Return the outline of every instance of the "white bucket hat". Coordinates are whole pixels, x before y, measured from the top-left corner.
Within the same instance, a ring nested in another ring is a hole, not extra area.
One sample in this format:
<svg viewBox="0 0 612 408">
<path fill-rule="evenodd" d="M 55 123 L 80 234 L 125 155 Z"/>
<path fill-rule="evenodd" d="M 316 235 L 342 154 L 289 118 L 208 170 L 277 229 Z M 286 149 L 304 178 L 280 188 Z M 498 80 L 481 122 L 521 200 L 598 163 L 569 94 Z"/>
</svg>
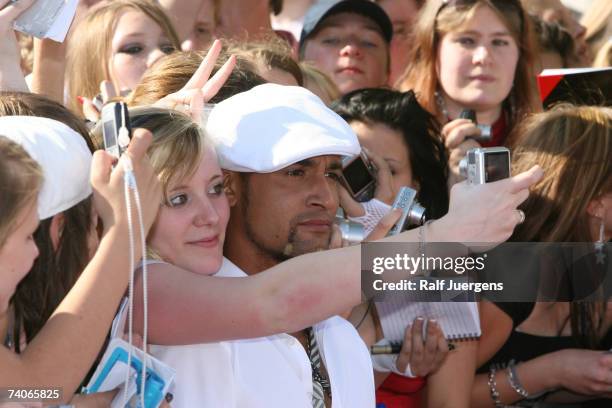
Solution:
<svg viewBox="0 0 612 408">
<path fill-rule="evenodd" d="M 276 171 L 307 158 L 324 155 L 354 156 L 360 153 L 361 148 L 355 134 L 349 125 L 339 116 L 331 110 L 314 94 L 302 87 L 271 84 L 264 84 L 229 98 L 217 104 L 211 112 L 206 125 L 206 130 L 218 154 L 220 165 L 223 169 L 241 172 L 267 173 Z"/>
<path fill-rule="evenodd" d="M 44 178 L 44 182 L 38 198 L 38 213 L 41 220 L 49 218 L 72 207 L 92 194 L 89 178 L 92 155 L 81 135 L 61 122 L 46 118 L 29 116 L 6 116 L 0 118 L 0 134 L 9 138 L 22 146 L 28 153 L 42 167 Z"/>
</svg>

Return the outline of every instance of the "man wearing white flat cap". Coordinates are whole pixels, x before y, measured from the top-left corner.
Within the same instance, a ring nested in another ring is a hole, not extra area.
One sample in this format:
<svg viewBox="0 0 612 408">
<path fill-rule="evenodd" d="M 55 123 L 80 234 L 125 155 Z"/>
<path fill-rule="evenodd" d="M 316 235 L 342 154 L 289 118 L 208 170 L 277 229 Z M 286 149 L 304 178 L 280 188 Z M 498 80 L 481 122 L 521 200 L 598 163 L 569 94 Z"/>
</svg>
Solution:
<svg viewBox="0 0 612 408">
<path fill-rule="evenodd" d="M 224 252 L 229 261 L 223 267 L 232 268 L 240 274 L 256 274 L 294 256 L 329 248 L 334 217 L 339 204 L 339 186 L 342 157 L 358 155 L 361 148 L 351 128 L 318 98 L 304 88 L 265 84 L 234 96 L 216 105 L 208 119 L 206 129 L 218 153 L 220 164 L 226 175 L 225 190 L 231 209 Z M 242 348 L 239 356 L 245 363 L 238 365 L 245 371 L 240 376 L 247 379 L 263 393 L 274 386 L 276 394 L 288 394 L 287 407 L 332 407 L 367 407 L 375 406 L 373 373 L 369 353 L 353 326 L 342 318 L 335 316 L 299 333 L 284 336 L 283 346 L 264 355 L 255 343 L 251 349 Z M 269 363 L 269 367 L 256 366 L 245 362 L 255 359 Z M 318 303 L 326 299 L 312 299 Z"/>
</svg>

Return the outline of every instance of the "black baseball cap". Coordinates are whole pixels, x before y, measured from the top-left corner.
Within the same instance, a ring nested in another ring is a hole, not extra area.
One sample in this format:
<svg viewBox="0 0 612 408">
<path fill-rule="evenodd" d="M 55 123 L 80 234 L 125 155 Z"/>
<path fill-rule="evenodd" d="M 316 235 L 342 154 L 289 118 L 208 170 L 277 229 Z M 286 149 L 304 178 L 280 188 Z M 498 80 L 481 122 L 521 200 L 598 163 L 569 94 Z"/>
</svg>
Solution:
<svg viewBox="0 0 612 408">
<path fill-rule="evenodd" d="M 336 14 L 343 12 L 353 12 L 364 16 L 372 20 L 380 27 L 382 35 L 386 42 L 390 43 L 393 32 L 392 24 L 389 17 L 383 9 L 377 4 L 369 0 L 320 0 L 308 9 L 304 19 L 303 27 L 300 38 L 300 50 L 305 42 L 311 34 L 315 33 L 321 22 L 330 16 Z"/>
</svg>

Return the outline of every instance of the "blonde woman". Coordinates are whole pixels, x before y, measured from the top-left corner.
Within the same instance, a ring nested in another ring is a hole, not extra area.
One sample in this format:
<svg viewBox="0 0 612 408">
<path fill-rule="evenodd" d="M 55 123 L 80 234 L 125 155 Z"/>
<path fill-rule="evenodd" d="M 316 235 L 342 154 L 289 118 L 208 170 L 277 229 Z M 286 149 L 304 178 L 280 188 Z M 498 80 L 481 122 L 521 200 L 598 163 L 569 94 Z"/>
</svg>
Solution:
<svg viewBox="0 0 612 408">
<path fill-rule="evenodd" d="M 153 0 L 106 0 L 92 7 L 73 33 L 68 52 L 68 65 L 66 73 L 68 88 L 68 97 L 67 106 L 75 112 L 83 114 L 83 104 L 100 94 L 100 85 L 102 81 L 108 81 L 110 86 L 108 93 L 118 95 L 127 93 L 138 84 L 143 73 L 161 57 L 181 48 L 180 43 L 168 17 L 164 13 L 163 9 Z"/>
<path fill-rule="evenodd" d="M 581 407 L 609 406 L 609 401 L 590 406 L 587 400 L 612 397 L 612 356 L 607 352 L 612 345 L 612 312 L 607 302 L 581 301 L 581 288 L 593 275 L 588 274 L 598 262 L 596 254 L 579 264 L 565 265 L 563 255 L 555 252 L 555 262 L 560 263 L 562 274 L 573 267 L 574 276 L 567 274 L 567 294 L 547 302 L 509 302 L 499 303 L 483 302 L 481 309 L 482 336 L 479 343 L 478 356 L 480 368 L 473 387 L 471 407 L 479 408 L 503 405 L 534 406 L 535 400 L 543 400 L 555 407 L 554 403 L 574 403 Z M 603 107 L 568 106 L 532 116 L 520 128 L 520 138 L 514 149 L 514 171 L 522 171 L 537 162 L 544 169 L 546 176 L 531 188 L 531 197 L 521 206 L 527 218 L 514 232 L 511 241 L 523 242 L 572 243 L 581 243 L 591 250 L 602 251 L 604 280 L 610 275 L 610 246 L 605 244 L 612 236 L 612 109 Z M 556 280 L 541 280 L 543 289 L 557 288 Z M 539 254 L 540 263 L 545 258 Z"/>
<path fill-rule="evenodd" d="M 414 90 L 418 97 L 420 104 L 436 117 L 443 127 L 442 133 L 446 146 L 450 149 L 449 166 L 457 179 L 459 173 L 458 164 L 469 148 L 480 146 L 469 136 L 478 136 L 482 132 L 468 119 L 458 119 L 463 109 L 475 109 L 478 123 L 492 126 L 492 139 L 485 146 L 505 145 L 513 127 L 527 114 L 537 110 L 540 105 L 537 97 L 533 69 L 535 47 L 531 23 L 519 0 L 433 0 L 427 1 L 415 26 L 410 61 L 412 61 L 399 84 L 401 90 Z"/>
</svg>

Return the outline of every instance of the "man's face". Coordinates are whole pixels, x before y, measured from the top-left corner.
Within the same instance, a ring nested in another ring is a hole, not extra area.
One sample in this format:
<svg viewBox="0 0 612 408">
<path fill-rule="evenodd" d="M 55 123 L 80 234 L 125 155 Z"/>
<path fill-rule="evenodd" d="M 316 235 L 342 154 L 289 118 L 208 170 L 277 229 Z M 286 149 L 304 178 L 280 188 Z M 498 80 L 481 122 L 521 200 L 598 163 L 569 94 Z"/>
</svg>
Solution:
<svg viewBox="0 0 612 408">
<path fill-rule="evenodd" d="M 312 63 L 331 78 L 343 94 L 359 89 L 370 87 L 380 87 L 386 84 L 388 73 L 388 46 L 376 23 L 370 19 L 358 14 L 347 12 L 331 15 L 319 24 L 321 28 L 306 41 L 304 46 L 303 59 Z"/>
<path fill-rule="evenodd" d="M 253 173 L 244 178 L 238 204 L 245 224 L 245 232 L 249 241 L 259 249 L 262 253 L 279 262 L 298 255 L 326 249 L 329 245 L 335 214 L 339 205 L 338 189 L 342 167 L 340 157 L 335 155 L 327 155 L 307 159 L 272 173 Z"/>
</svg>

